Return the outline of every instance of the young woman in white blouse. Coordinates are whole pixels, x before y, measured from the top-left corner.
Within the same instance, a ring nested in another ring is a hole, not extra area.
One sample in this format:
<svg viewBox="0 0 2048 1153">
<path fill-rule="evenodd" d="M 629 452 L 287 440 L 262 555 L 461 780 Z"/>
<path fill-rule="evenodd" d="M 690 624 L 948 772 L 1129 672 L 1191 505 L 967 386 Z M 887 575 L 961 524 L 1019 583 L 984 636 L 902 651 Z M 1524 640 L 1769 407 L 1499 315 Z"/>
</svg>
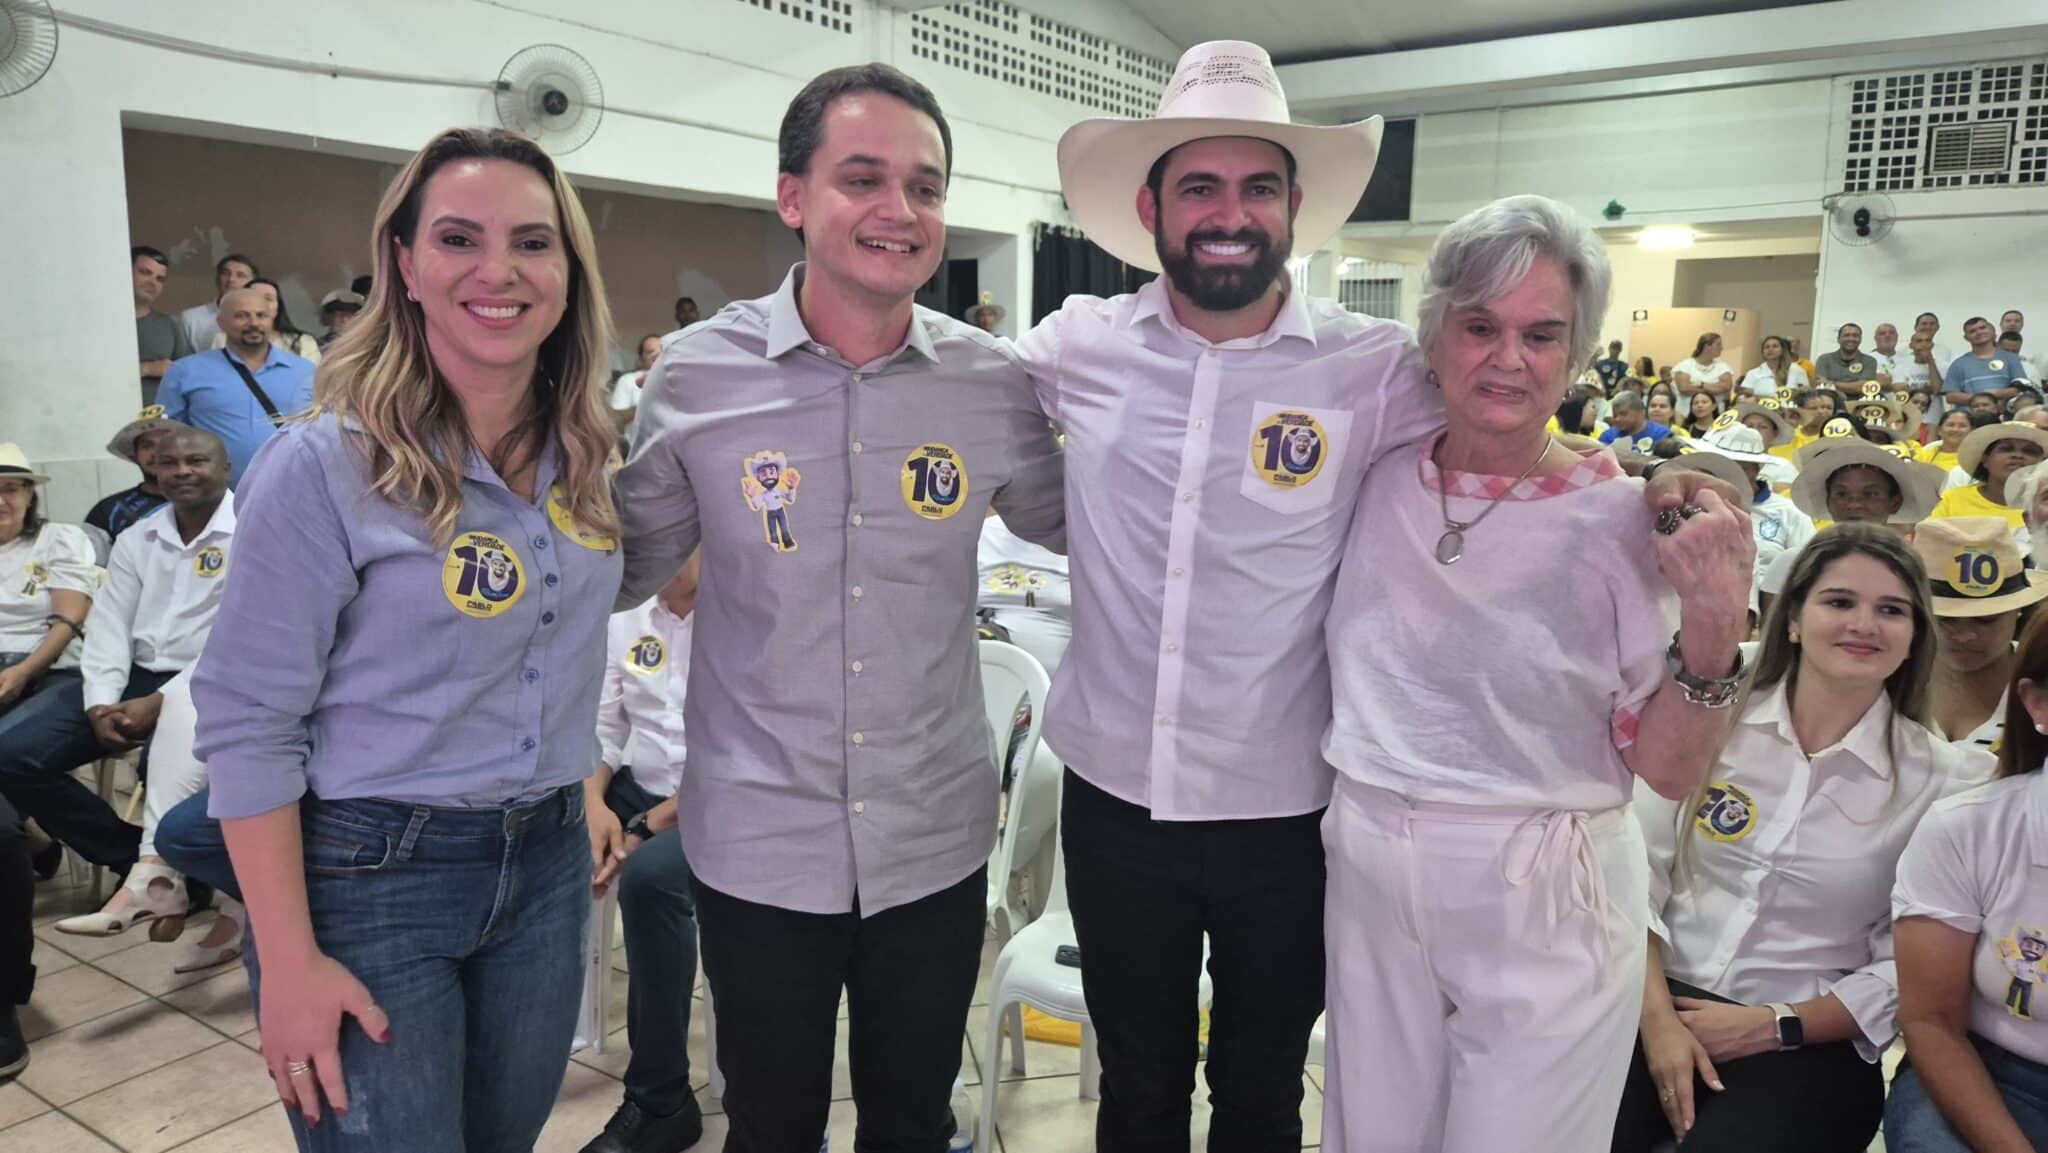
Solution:
<svg viewBox="0 0 2048 1153">
<path fill-rule="evenodd" d="M 2048 625 L 2037 617 L 2020 640 L 1996 782 L 1937 804 L 1918 827 L 1899 863 L 1892 902 L 1900 1003 L 1898 1017 L 1909 1055 L 1894 1079 L 1885 1112 L 1885 1142 L 1889 1153 L 2028 1153 L 2048 1147 L 2048 997 L 2037 996 L 2048 977 L 2048 886 L 2041 883 L 2048 864 L 2048 734 Z"/>
<path fill-rule="evenodd" d="M 1722 340 L 1718 333 L 1705 333 L 1699 337 L 1692 355 L 1672 368 L 1672 382 L 1680 394 L 1688 396 L 1695 392 L 1706 391 L 1723 398 L 1728 397 L 1735 386 L 1734 368 L 1721 358 Z"/>
<path fill-rule="evenodd" d="M 1785 339 L 1777 336 L 1766 336 L 1760 348 L 1760 363 L 1746 373 L 1740 383 L 1740 391 L 1750 397 L 1790 396 L 1808 388 L 1810 382 L 1805 370 L 1792 359 Z"/>
<path fill-rule="evenodd" d="M 1895 1034 L 1889 899 L 1895 863 L 1920 815 L 1935 801 L 1990 776 L 1990 758 L 1940 740 L 1922 724 L 1936 640 L 1925 567 L 1896 534 L 1880 526 L 1846 523 L 1824 531 L 1805 549 L 1766 619 L 1753 685 L 1704 788 L 1679 804 L 1637 786 L 1635 802 L 1651 855 L 1652 926 L 1638 1047 L 1611 1148 L 1617 1153 L 1645 1153 L 1678 1134 L 1686 1153 L 1862 1153 L 1879 1125 L 1885 1091 L 1878 1058 Z"/>
</svg>

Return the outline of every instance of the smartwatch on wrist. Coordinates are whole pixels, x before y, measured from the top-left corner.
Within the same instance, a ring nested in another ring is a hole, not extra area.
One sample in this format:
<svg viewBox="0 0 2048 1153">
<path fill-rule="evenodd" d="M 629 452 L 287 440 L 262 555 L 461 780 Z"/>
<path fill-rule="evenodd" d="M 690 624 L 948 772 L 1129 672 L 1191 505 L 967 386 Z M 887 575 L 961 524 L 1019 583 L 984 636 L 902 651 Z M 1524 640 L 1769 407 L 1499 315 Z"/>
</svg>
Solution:
<svg viewBox="0 0 2048 1153">
<path fill-rule="evenodd" d="M 1775 1015 L 1780 1052 L 1793 1050 L 1803 1047 L 1804 1042 L 1803 1023 L 1794 1009 L 1787 1003 L 1772 1003 L 1767 1006 Z"/>
<path fill-rule="evenodd" d="M 649 827 L 647 811 L 636 814 L 624 824 L 623 830 L 626 835 L 637 837 L 644 841 L 651 840 L 654 834 Z"/>
</svg>

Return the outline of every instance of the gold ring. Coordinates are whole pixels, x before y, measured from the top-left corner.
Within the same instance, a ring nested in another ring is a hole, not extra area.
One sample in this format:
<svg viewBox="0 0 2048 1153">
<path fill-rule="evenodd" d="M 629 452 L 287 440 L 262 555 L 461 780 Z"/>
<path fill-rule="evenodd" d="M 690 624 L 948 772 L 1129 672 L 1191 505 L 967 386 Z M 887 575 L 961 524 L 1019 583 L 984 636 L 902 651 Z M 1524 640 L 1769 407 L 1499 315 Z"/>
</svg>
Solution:
<svg viewBox="0 0 2048 1153">
<path fill-rule="evenodd" d="M 311 1075 L 313 1068 L 312 1063 L 303 1061 L 292 1061 L 287 1063 L 288 1076 Z"/>
<path fill-rule="evenodd" d="M 1667 1101 L 1674 1099 L 1676 1094 L 1674 1089 L 1667 1087 L 1660 1091 L 1660 1100 Z"/>
</svg>

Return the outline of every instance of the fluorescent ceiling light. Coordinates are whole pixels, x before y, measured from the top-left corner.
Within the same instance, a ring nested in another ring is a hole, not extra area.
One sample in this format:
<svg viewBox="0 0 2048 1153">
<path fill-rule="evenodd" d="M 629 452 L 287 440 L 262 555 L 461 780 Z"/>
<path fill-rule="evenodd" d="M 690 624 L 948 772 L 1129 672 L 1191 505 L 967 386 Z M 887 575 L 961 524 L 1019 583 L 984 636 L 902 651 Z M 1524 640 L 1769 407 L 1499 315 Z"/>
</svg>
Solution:
<svg viewBox="0 0 2048 1153">
<path fill-rule="evenodd" d="M 1650 249 L 1678 249 L 1692 246 L 1696 240 L 1694 230 L 1684 226 L 1658 226 L 1644 228 L 1638 236 L 1638 246 Z"/>
</svg>

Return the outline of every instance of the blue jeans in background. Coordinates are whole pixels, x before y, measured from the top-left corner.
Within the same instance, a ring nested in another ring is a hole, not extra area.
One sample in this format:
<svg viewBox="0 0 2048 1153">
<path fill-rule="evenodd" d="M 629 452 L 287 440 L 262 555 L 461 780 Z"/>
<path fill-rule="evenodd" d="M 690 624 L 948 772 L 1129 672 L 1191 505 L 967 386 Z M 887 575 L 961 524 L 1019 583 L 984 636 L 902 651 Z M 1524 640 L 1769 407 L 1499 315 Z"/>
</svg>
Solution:
<svg viewBox="0 0 2048 1153">
<path fill-rule="evenodd" d="M 623 1077 L 627 1098 L 654 1116 L 670 1116 L 690 1103 L 692 1092 L 687 1043 L 698 960 L 693 880 L 678 829 L 654 836 L 629 855 L 616 882 L 629 963 L 628 1038 L 631 1056 Z M 624 822 L 655 807 L 662 799 L 641 787 L 628 767 L 613 774 L 605 795 L 606 805 Z"/>
<path fill-rule="evenodd" d="M 207 815 L 209 790 L 203 789 L 173 807 L 160 818 L 155 843 L 158 854 L 177 871 L 210 886 L 239 902 L 241 897 L 219 822 Z"/>
<path fill-rule="evenodd" d="M 535 803 L 501 808 L 453 809 L 365 799 L 300 798 L 309 911 L 319 948 L 358 977 L 390 1020 L 389 1041 L 379 1045 L 350 1018 L 341 1027 L 340 1054 L 351 1110 L 309 1128 L 296 1110 L 287 1110 L 301 1153 L 495 1153 L 532 1149 L 554 1105 L 569 1059 L 581 994 L 591 863 L 580 786 L 572 784 Z M 245 954 L 259 1008 L 264 986 L 255 939 Z"/>
<path fill-rule="evenodd" d="M 1970 1149 L 1944 1117 L 1909 1060 L 1898 1069 L 1887 1101 L 1884 1122 L 1884 1136 L 1887 1153 L 1970 1153 Z M 1972 1033 L 1969 1038 L 2018 1126 L 2035 1149 L 2048 1149 L 2048 1067 L 2006 1050 Z"/>
</svg>

